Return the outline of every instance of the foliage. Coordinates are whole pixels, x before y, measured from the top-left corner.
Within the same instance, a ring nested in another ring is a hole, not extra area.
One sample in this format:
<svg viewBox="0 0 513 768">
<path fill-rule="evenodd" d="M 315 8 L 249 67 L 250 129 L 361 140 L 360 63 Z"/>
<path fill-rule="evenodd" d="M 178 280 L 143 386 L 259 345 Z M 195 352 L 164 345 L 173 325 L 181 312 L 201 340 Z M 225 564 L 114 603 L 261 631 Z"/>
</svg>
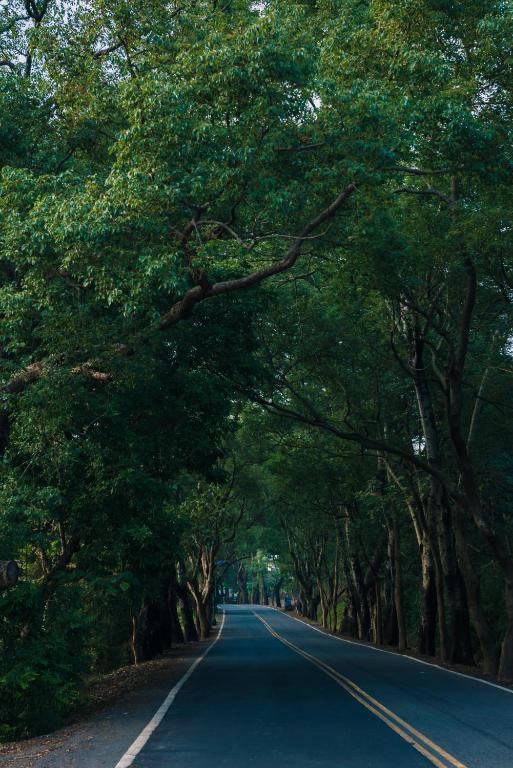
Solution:
<svg viewBox="0 0 513 768">
<path fill-rule="evenodd" d="M 284 591 L 295 596 L 297 609 L 337 631 L 462 663 L 480 663 L 488 674 L 513 679 L 513 590 L 511 468 L 512 184 L 511 7 L 500 0 L 452 3 L 429 0 L 282 2 L 84 2 L 8 0 L 0 6 L 0 454 L 0 555 L 23 569 L 19 585 L 0 593 L 0 699 L 1 739 L 53 728 L 79 702 L 86 676 L 156 656 L 175 642 L 208 636 L 222 584 L 244 600 L 280 602 Z"/>
</svg>

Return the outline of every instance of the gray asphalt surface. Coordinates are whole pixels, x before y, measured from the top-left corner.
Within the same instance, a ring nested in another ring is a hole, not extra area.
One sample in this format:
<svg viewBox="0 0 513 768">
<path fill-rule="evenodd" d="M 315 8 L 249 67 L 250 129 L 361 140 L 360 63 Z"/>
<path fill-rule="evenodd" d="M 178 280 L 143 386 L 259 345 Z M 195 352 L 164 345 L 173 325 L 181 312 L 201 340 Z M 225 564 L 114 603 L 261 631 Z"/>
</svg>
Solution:
<svg viewBox="0 0 513 768">
<path fill-rule="evenodd" d="M 424 768 L 435 765 L 452 768 L 513 768 L 513 693 L 409 659 L 331 637 L 268 607 L 227 606 L 223 635 L 180 692 L 165 717 L 136 758 L 134 768 L 200 768 L 215 767 L 318 768 L 337 765 L 346 768 Z M 285 639 L 341 673 L 387 709 L 373 703 L 371 712 L 330 677 L 273 635 L 255 615 L 254 611 Z M 427 748 L 434 757 L 435 763 L 415 749 L 410 742 L 427 744 L 407 730 L 405 740 L 375 714 L 386 710 L 389 722 L 397 724 L 396 714 L 436 746 Z M 114 755 L 113 768 L 121 755 Z"/>
<path fill-rule="evenodd" d="M 94 714 L 55 732 L 28 740 L 0 746 L 0 768 L 114 768 L 120 757 L 129 747 L 136 736 L 143 730 L 171 689 L 189 669 L 194 660 L 204 652 L 209 643 L 193 643 L 173 650 L 168 659 L 143 664 L 140 669 L 142 674 L 129 675 L 132 681 L 125 693 L 114 697 L 112 702 L 103 706 Z M 147 670 L 156 666 L 160 669 L 152 673 Z M 139 684 L 135 684 L 135 678 L 140 678 Z"/>
</svg>

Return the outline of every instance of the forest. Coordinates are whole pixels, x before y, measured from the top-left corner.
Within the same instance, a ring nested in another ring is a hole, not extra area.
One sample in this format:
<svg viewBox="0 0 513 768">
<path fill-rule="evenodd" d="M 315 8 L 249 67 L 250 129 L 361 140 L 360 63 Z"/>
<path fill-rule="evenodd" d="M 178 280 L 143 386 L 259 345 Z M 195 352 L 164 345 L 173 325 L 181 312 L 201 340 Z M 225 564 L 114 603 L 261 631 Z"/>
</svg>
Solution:
<svg viewBox="0 0 513 768">
<path fill-rule="evenodd" d="M 0 0 L 0 741 L 51 731 L 83 704 L 87 679 L 161 655 L 174 644 L 211 637 L 216 605 L 230 593 L 242 602 L 283 604 L 284 594 L 296 599 L 298 613 L 344 636 L 479 672 L 492 680 L 513 681 L 513 3 L 509 0 L 261 0 Z"/>
</svg>

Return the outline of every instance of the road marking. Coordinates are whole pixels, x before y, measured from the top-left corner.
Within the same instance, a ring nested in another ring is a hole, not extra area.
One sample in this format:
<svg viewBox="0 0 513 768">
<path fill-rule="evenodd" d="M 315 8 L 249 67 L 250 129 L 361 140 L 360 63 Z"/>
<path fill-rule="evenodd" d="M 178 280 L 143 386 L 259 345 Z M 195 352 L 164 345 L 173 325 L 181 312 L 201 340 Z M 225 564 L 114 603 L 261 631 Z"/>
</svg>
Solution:
<svg viewBox="0 0 513 768">
<path fill-rule="evenodd" d="M 400 653 L 371 645 L 350 640 L 336 635 L 311 624 L 308 622 L 284 612 L 272 606 L 267 606 L 271 609 L 288 618 L 296 621 L 325 636 L 341 642 L 353 645 L 373 651 L 392 655 L 396 657 L 405 658 L 414 662 L 457 676 L 498 689 L 509 694 L 513 694 L 513 688 L 508 688 L 499 684 L 471 675 L 453 670 L 435 663 L 424 660 L 404 653 Z"/>
<path fill-rule="evenodd" d="M 197 667 L 212 649 L 221 637 L 225 621 L 225 612 L 223 611 L 221 626 L 216 637 L 201 656 L 196 659 L 191 665 L 187 671 L 170 691 L 164 701 L 151 719 L 118 762 L 114 768 L 127 768 L 132 765 L 135 759 L 162 721 L 180 690 L 191 676 Z"/>
<path fill-rule="evenodd" d="M 270 634 L 301 656 L 320 669 L 337 683 L 357 701 L 381 720 L 390 728 L 438 768 L 466 768 L 466 766 L 449 753 L 366 692 L 351 680 L 315 656 L 305 651 L 278 633 L 264 618 L 254 611 L 251 612 L 265 625 Z"/>
</svg>

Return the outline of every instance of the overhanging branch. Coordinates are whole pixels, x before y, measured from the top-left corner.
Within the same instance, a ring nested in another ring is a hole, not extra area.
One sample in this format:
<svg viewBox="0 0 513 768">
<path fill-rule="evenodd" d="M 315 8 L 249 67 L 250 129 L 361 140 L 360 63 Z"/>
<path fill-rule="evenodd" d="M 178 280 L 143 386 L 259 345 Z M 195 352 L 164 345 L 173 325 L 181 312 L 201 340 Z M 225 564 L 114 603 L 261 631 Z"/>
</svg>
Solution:
<svg viewBox="0 0 513 768">
<path fill-rule="evenodd" d="M 194 285 L 180 300 L 179 299 L 161 319 L 158 326 L 159 330 L 165 330 L 189 316 L 197 304 L 209 298 L 246 289 L 258 284 L 268 278 L 292 268 L 299 257 L 304 240 L 322 224 L 334 216 L 356 189 L 356 185 L 352 183 L 347 186 L 330 205 L 308 223 L 294 240 L 283 259 L 243 277 L 233 279 L 212 284 Z"/>
</svg>

